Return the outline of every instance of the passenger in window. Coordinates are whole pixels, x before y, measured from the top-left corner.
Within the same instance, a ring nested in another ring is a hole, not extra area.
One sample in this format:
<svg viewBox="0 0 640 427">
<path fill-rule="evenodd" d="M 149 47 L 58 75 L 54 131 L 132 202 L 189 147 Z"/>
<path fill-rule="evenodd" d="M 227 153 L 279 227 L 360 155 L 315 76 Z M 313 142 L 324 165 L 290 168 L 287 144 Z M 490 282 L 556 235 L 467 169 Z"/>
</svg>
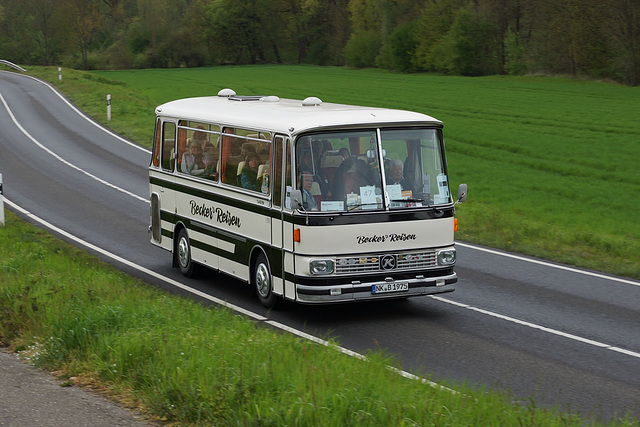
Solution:
<svg viewBox="0 0 640 427">
<path fill-rule="evenodd" d="M 257 151 L 258 156 L 262 159 L 266 159 L 266 163 L 269 163 L 270 155 L 270 147 L 268 146 L 264 146 L 260 148 Z"/>
<path fill-rule="evenodd" d="M 215 152 L 208 151 L 203 154 L 203 165 L 204 167 L 202 175 L 211 178 L 215 179 L 216 175 L 216 168 L 217 160 Z"/>
<path fill-rule="evenodd" d="M 249 154 L 257 154 L 256 149 L 254 145 L 250 143 L 243 143 L 241 147 L 241 152 L 240 154 L 246 162 L 246 159 Z"/>
<path fill-rule="evenodd" d="M 360 195 L 360 187 L 372 185 L 371 170 L 365 161 L 354 157 L 350 157 L 341 164 L 337 171 L 332 196 L 332 200 L 347 200 L 347 195 L 352 194 Z"/>
<path fill-rule="evenodd" d="M 345 160 L 350 157 L 350 154 L 348 149 L 344 147 L 339 150 L 339 153 Z"/>
<path fill-rule="evenodd" d="M 196 128 L 201 130 L 194 131 L 191 140 L 199 143 L 201 147 L 203 152 L 213 149 L 215 150 L 214 144 L 210 143 L 207 135 L 204 131 L 204 127 L 200 125 Z"/>
<path fill-rule="evenodd" d="M 330 198 L 331 191 L 328 177 L 325 171 L 319 167 L 319 163 L 320 157 L 318 157 L 316 161 L 311 151 L 308 150 L 303 153 L 301 168 L 312 172 L 314 181 L 318 182 L 323 199 L 327 199 Z"/>
<path fill-rule="evenodd" d="M 387 185 L 400 185 L 402 190 L 404 190 L 405 183 L 405 179 L 403 175 L 403 164 L 401 160 L 397 159 L 392 159 L 389 165 L 389 168 L 386 174 Z"/>
<path fill-rule="evenodd" d="M 323 155 L 329 151 L 333 151 L 333 145 L 331 141 L 324 139 L 326 140 L 322 140 L 323 150 L 322 148 Z"/>
<path fill-rule="evenodd" d="M 303 171 L 300 176 L 301 187 L 302 195 L 302 200 L 304 209 L 308 211 L 317 211 L 318 209 L 317 203 L 314 197 L 311 192 L 312 187 L 314 182 L 313 173 L 310 171 Z"/>
<path fill-rule="evenodd" d="M 317 168 L 320 164 L 320 160 L 325 150 L 323 142 L 318 140 L 313 140 L 312 142 L 312 146 L 314 161 Z"/>
<path fill-rule="evenodd" d="M 249 153 L 247 156 L 244 167 L 240 176 L 240 185 L 244 188 L 256 191 L 260 191 L 260 184 L 257 178 L 257 174 L 260 161 L 256 153 Z"/>
<path fill-rule="evenodd" d="M 188 149 L 182 156 L 181 168 L 181 172 L 193 175 L 200 175 L 204 172 L 202 157 L 202 148 L 200 142 L 192 140 L 189 144 Z"/>
</svg>

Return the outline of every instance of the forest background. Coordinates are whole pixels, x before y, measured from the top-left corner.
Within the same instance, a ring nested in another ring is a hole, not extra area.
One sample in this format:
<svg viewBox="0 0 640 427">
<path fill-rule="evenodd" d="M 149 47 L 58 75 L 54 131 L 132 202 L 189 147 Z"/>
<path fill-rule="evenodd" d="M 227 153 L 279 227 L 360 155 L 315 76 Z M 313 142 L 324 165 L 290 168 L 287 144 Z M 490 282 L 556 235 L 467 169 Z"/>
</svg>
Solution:
<svg viewBox="0 0 640 427">
<path fill-rule="evenodd" d="M 275 63 L 375 67 L 403 72 L 423 71 L 470 76 L 505 74 L 566 74 L 578 77 L 605 79 L 635 86 L 640 82 L 640 1 L 636 0 L 0 0 L 0 59 L 28 65 L 60 65 L 71 68 L 106 69 L 193 67 L 227 64 Z"/>
</svg>

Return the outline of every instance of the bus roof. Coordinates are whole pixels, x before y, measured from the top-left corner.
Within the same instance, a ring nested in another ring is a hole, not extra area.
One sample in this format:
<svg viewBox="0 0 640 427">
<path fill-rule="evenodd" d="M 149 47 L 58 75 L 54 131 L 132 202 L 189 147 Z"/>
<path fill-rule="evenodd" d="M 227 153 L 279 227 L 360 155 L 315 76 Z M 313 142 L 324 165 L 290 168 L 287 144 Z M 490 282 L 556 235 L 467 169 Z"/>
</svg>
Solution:
<svg viewBox="0 0 640 427">
<path fill-rule="evenodd" d="M 312 130 L 319 130 L 337 127 L 393 125 L 429 125 L 442 126 L 442 122 L 428 115 L 404 110 L 325 103 L 317 98 L 307 98 L 303 100 L 282 99 L 276 96 L 236 96 L 233 91 L 224 90 L 217 96 L 187 98 L 173 101 L 157 106 L 156 115 L 200 122 L 218 123 L 234 127 L 261 129 L 293 135 Z"/>
</svg>

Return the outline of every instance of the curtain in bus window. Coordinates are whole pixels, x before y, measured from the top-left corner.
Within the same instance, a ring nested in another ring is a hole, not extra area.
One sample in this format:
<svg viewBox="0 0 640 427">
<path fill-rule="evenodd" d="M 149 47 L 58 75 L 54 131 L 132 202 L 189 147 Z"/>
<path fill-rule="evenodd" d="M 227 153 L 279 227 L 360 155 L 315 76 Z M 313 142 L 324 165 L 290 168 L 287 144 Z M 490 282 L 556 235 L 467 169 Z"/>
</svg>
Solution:
<svg viewBox="0 0 640 427">
<path fill-rule="evenodd" d="M 176 127 L 173 122 L 165 122 L 163 125 L 163 145 L 162 164 L 162 168 L 166 170 L 173 171 L 174 167 L 175 151 L 175 135 Z"/>
<path fill-rule="evenodd" d="M 220 162 L 221 166 L 220 177 L 221 181 L 228 184 L 236 185 L 236 168 L 232 165 L 228 164 L 232 155 L 231 148 L 231 143 L 234 138 L 227 135 L 235 133 L 234 129 L 229 127 L 224 127 L 220 137 L 221 151 L 221 157 Z"/>
<path fill-rule="evenodd" d="M 184 154 L 187 148 L 186 135 L 187 133 L 185 128 L 179 127 L 178 130 L 178 139 L 177 137 L 178 143 L 177 142 L 178 150 L 178 154 L 177 158 L 178 166 L 178 170 L 183 169 L 183 160 Z"/>
<path fill-rule="evenodd" d="M 273 165 L 272 169 L 273 183 L 273 202 L 274 206 L 282 206 L 282 176 L 283 154 L 283 137 L 277 136 L 274 141 L 275 143 L 274 148 L 275 152 Z"/>
<path fill-rule="evenodd" d="M 411 140 L 407 141 L 408 155 L 404 163 L 404 176 L 407 182 L 406 188 L 415 193 L 421 192 L 422 186 L 422 179 L 421 154 L 419 141 Z"/>
<path fill-rule="evenodd" d="M 159 168 L 160 164 L 161 142 L 161 138 L 162 134 L 161 129 L 161 123 L 162 123 L 159 119 L 156 124 L 153 153 L 152 160 L 154 166 Z"/>
</svg>

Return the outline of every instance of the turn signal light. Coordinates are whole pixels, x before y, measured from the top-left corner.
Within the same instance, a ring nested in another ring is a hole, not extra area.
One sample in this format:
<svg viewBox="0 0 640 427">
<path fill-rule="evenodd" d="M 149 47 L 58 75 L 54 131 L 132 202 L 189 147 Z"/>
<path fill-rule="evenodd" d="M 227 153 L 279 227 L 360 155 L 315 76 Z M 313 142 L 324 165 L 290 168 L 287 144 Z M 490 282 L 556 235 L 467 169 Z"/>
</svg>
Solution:
<svg viewBox="0 0 640 427">
<path fill-rule="evenodd" d="M 293 236 L 294 243 L 295 242 L 300 242 L 300 229 L 294 229 Z"/>
<path fill-rule="evenodd" d="M 456 218 L 454 218 L 454 232 L 457 232 L 458 230 L 458 219 Z"/>
</svg>

